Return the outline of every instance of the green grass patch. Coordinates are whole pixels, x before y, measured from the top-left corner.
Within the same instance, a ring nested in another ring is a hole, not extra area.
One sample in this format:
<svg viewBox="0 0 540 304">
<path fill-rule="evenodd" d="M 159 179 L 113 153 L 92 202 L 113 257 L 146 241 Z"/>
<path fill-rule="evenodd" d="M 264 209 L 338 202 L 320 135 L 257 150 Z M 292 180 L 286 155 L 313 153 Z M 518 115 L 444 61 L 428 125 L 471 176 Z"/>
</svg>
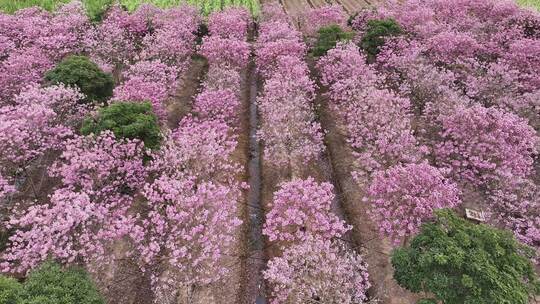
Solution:
<svg viewBox="0 0 540 304">
<path fill-rule="evenodd" d="M 206 15 L 214 11 L 218 11 L 229 6 L 241 6 L 245 7 L 254 15 L 258 15 L 260 8 L 259 0 L 82 0 L 91 19 L 95 20 L 99 20 L 103 12 L 113 3 L 118 2 L 124 6 L 130 11 L 137 9 L 142 3 L 150 3 L 162 8 L 168 8 L 184 4 L 190 4 L 199 7 L 202 14 Z M 34 6 L 38 6 L 50 11 L 57 9 L 61 5 L 72 0 L 0 0 L 0 11 L 9 13 L 13 13 L 17 10 Z"/>
<path fill-rule="evenodd" d="M 540 11 L 540 0 L 517 0 L 518 3 L 523 6 L 530 7 L 534 8 Z"/>
<path fill-rule="evenodd" d="M 0 11 L 8 13 L 13 13 L 20 9 L 22 9 L 37 6 L 42 8 L 48 11 L 52 11 L 56 9 L 63 4 L 70 2 L 72 0 L 0 0 Z M 83 0 L 86 9 L 89 16 L 92 20 L 99 20 L 104 11 L 115 1 L 113 0 Z"/>
</svg>

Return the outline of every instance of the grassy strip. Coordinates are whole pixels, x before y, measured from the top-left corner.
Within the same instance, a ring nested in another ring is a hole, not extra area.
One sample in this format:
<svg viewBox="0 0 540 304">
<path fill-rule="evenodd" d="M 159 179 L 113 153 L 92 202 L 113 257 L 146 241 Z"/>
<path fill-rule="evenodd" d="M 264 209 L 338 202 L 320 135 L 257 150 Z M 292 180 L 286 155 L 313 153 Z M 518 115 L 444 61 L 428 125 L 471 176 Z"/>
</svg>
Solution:
<svg viewBox="0 0 540 304">
<path fill-rule="evenodd" d="M 517 1 L 520 5 L 534 8 L 540 11 L 540 0 L 517 0 Z"/>
<path fill-rule="evenodd" d="M 131 12 L 144 3 L 151 3 L 162 8 L 168 8 L 185 3 L 194 5 L 200 8 L 201 12 L 206 15 L 214 11 L 218 11 L 225 7 L 232 6 L 243 6 L 250 10 L 253 15 L 258 15 L 260 7 L 258 0 L 82 0 L 88 12 L 88 14 L 92 20 L 99 20 L 106 8 L 113 3 L 118 1 Z M 72 1 L 70 0 L 0 0 L 0 11 L 9 13 L 13 13 L 17 10 L 34 6 L 39 6 L 49 11 L 54 11 L 59 5 Z"/>
<path fill-rule="evenodd" d="M 45 10 L 52 11 L 59 7 L 62 4 L 70 2 L 72 0 L 0 0 L 0 11 L 8 13 L 13 13 L 17 10 L 30 7 L 37 6 L 44 8 Z M 89 16 L 93 20 L 99 20 L 104 12 L 115 0 L 82 0 Z"/>
</svg>

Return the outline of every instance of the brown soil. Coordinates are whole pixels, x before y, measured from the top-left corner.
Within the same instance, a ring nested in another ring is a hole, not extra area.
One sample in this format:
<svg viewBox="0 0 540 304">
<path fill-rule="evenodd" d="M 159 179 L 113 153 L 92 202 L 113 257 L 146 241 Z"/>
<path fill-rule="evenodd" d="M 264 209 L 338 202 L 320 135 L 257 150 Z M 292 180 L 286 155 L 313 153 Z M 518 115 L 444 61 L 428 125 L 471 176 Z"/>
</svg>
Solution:
<svg viewBox="0 0 540 304">
<path fill-rule="evenodd" d="M 288 14 L 295 19 L 299 17 L 303 14 L 310 8 L 318 8 L 330 4 L 336 4 L 341 5 L 350 16 L 359 11 L 363 8 L 376 5 L 381 1 L 379 0 L 280 0 L 280 3 L 284 8 L 287 14 Z"/>
<path fill-rule="evenodd" d="M 200 88 L 201 79 L 206 73 L 208 69 L 207 61 L 203 58 L 195 57 L 191 62 L 189 69 L 181 80 L 181 84 L 178 89 L 176 94 L 168 103 L 167 107 L 168 113 L 168 121 L 167 123 L 170 129 L 176 128 L 181 119 L 186 115 L 192 111 L 193 99 L 197 94 Z"/>
</svg>

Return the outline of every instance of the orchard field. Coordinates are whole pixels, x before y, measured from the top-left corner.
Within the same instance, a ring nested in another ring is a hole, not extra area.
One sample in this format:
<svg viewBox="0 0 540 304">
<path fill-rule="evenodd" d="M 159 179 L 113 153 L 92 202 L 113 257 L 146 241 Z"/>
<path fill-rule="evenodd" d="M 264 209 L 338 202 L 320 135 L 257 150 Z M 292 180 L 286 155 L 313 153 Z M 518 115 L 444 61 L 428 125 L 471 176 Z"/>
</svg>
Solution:
<svg viewBox="0 0 540 304">
<path fill-rule="evenodd" d="M 250 0 L 152 0 L 14 1 L 0 0 L 0 259 L 0 304 L 263 304 L 436 304 L 540 303 L 540 14 L 535 1 L 477 0 L 282 0 L 278 2 Z"/>
</svg>

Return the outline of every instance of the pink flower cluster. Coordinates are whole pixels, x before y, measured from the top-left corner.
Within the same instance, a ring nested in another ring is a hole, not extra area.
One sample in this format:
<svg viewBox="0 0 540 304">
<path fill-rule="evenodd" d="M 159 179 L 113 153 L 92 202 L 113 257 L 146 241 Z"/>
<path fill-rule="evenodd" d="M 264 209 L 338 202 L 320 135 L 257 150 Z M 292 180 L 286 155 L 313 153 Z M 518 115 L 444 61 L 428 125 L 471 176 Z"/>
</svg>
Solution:
<svg viewBox="0 0 540 304">
<path fill-rule="evenodd" d="M 57 162 L 49 171 L 51 176 L 59 178 L 62 182 L 61 187 L 57 188 L 46 203 L 32 206 L 12 218 L 8 225 L 18 229 L 10 239 L 10 246 L 1 257 L 2 263 L 2 271 L 25 272 L 51 257 L 70 263 L 88 262 L 95 259 L 101 262 L 106 262 L 105 257 L 106 246 L 112 241 L 120 238 L 130 232 L 135 221 L 128 213 L 133 203 L 133 198 L 130 193 L 141 187 L 146 177 L 146 171 L 143 165 L 143 144 L 137 141 L 119 140 L 110 132 L 103 132 L 98 138 L 78 136 L 67 142 L 65 149 Z"/>
<path fill-rule="evenodd" d="M 69 88 L 62 86 L 54 86 L 43 88 L 36 85 L 27 88 L 14 98 L 14 105 L 0 107 L 0 144 L 2 148 L 0 152 L 0 175 L 9 180 L 13 178 L 15 174 L 26 170 L 31 163 L 50 151 L 62 149 L 65 140 L 73 135 L 73 127 L 79 124 L 87 110 L 79 104 L 83 96 L 77 89 Z"/>
<path fill-rule="evenodd" d="M 534 247 L 540 253 L 540 187 L 532 181 L 526 179 L 513 182 L 510 186 L 505 184 L 505 188 L 494 190 L 489 197 L 489 204 L 491 216 L 493 221 L 512 231 L 515 235 L 517 239 L 530 246 Z"/>
<path fill-rule="evenodd" d="M 128 65 L 137 60 L 159 60 L 171 66 L 175 65 L 182 66 L 194 51 L 195 41 L 195 33 L 200 19 L 194 7 L 184 5 L 179 7 L 163 10 L 149 4 L 139 7 L 134 13 L 130 14 L 117 5 L 111 8 L 102 23 L 94 29 L 88 40 L 91 56 L 106 65 L 111 66 L 115 69 L 120 69 L 123 65 Z"/>
<path fill-rule="evenodd" d="M 142 258 L 146 264 L 168 264 L 171 270 L 154 280 L 168 281 L 174 284 L 180 283 L 186 286 L 210 284 L 220 279 L 226 274 L 228 269 L 222 265 L 221 257 L 233 243 L 235 228 L 242 223 L 236 216 L 236 207 L 238 203 L 239 193 L 225 185 L 221 185 L 210 182 L 195 182 L 190 180 L 172 178 L 162 175 L 152 183 L 145 186 L 143 194 L 148 201 L 150 210 L 147 218 L 142 221 L 143 234 L 134 238 L 138 243 Z"/>
<path fill-rule="evenodd" d="M 53 67 L 53 61 L 40 49 L 36 47 L 27 48 L 14 50 L 6 59 L 0 62 L 0 86 L 2 89 L 0 92 L 0 106 L 11 104 L 13 104 L 12 98 L 16 95 L 26 86 L 41 83 L 44 73 Z"/>
<path fill-rule="evenodd" d="M 261 14 L 259 15 L 259 19 L 261 23 L 265 23 L 269 21 L 277 21 L 285 23 L 289 23 L 289 17 L 284 10 L 282 5 L 276 1 L 270 1 L 262 4 L 261 10 Z"/>
<path fill-rule="evenodd" d="M 460 203 L 458 187 L 452 182 L 446 179 L 438 169 L 424 162 L 419 164 L 397 165 L 386 170 L 376 172 L 369 187 L 368 193 L 371 206 L 370 215 L 378 224 L 381 234 L 390 237 L 397 245 L 405 238 L 417 233 L 422 222 L 432 217 L 435 209 L 456 207 Z"/>
<path fill-rule="evenodd" d="M 269 77 L 275 67 L 275 63 L 280 56 L 291 56 L 301 58 L 306 55 L 306 45 L 303 43 L 301 34 L 299 31 L 293 30 L 289 22 L 269 20 L 268 22 L 261 23 L 258 38 L 255 46 L 257 69 L 265 77 Z"/>
<path fill-rule="evenodd" d="M 237 7 L 229 7 L 222 11 L 215 12 L 210 15 L 208 19 L 208 27 L 210 35 L 212 36 L 224 38 L 230 38 L 245 41 L 247 37 L 248 27 L 250 20 L 250 14 L 245 8 Z"/>
<path fill-rule="evenodd" d="M 224 38 L 217 36 L 211 36 L 209 37 L 205 37 L 199 51 L 203 56 L 207 58 L 210 64 L 226 64 L 232 66 L 245 67 L 248 62 L 250 54 L 250 45 L 245 41 L 234 38 Z"/>
<path fill-rule="evenodd" d="M 274 199 L 270 206 L 270 211 L 267 213 L 263 231 L 270 241 L 281 241 L 295 243 L 302 242 L 309 235 L 328 240 L 341 237 L 346 232 L 352 228 L 332 213 L 331 206 L 334 200 L 333 186 L 329 183 L 318 183 L 311 177 L 304 179 L 295 179 L 281 184 L 279 190 L 273 193 Z"/>
<path fill-rule="evenodd" d="M 123 74 L 124 82 L 115 88 L 114 92 L 113 101 L 136 101 L 141 102 L 148 101 L 152 103 L 154 113 L 163 121 L 167 118 L 165 101 L 175 93 L 179 85 L 179 78 L 188 68 L 190 61 L 190 55 L 194 53 L 195 41 L 195 34 L 199 20 L 197 13 L 189 6 L 183 6 L 166 10 L 161 10 L 149 4 L 141 7 L 131 15 L 120 11 L 115 14 L 114 10 L 110 14 L 108 19 L 119 28 L 123 28 L 123 35 L 129 38 L 129 42 L 138 49 L 138 57 L 134 52 L 131 59 L 122 61 L 123 64 L 131 63 Z"/>
<path fill-rule="evenodd" d="M 340 44 L 319 60 L 318 67 L 321 72 L 322 83 L 329 88 L 329 96 L 335 104 L 334 108 L 338 111 L 344 120 L 350 145 L 354 148 L 358 163 L 364 171 L 370 172 L 374 170 L 381 169 L 403 162 L 414 162 L 421 158 L 425 148 L 419 147 L 411 126 L 410 101 L 395 94 L 391 91 L 377 88 L 378 78 L 375 72 L 365 64 L 365 58 L 359 54 L 356 46 L 352 43 Z"/>
<path fill-rule="evenodd" d="M 533 171 L 533 156 L 538 153 L 537 148 L 539 140 L 533 128 L 528 125 L 526 121 L 513 114 L 494 108 L 486 108 L 480 105 L 476 105 L 468 108 L 460 107 L 453 112 L 441 117 L 442 126 L 441 141 L 437 146 L 435 151 L 436 163 L 442 167 L 450 169 L 450 173 L 457 181 L 493 189 L 500 182 L 527 177 Z"/>
<path fill-rule="evenodd" d="M 264 143 L 265 158 L 274 166 L 278 168 L 287 168 L 293 172 L 298 171 L 305 163 L 318 158 L 323 149 L 321 127 L 315 120 L 312 103 L 315 86 L 313 82 L 309 77 L 309 69 L 303 59 L 305 52 L 305 45 L 300 39 L 300 34 L 286 23 L 271 20 L 261 25 L 259 39 L 256 46 L 256 51 L 258 68 L 263 76 L 265 81 L 263 94 L 259 98 L 259 110 L 263 119 L 258 133 L 259 137 Z M 273 48 L 278 45 L 285 46 L 284 48 Z"/>
<path fill-rule="evenodd" d="M 367 266 L 360 255 L 348 250 L 342 243 L 309 237 L 305 241 L 287 248 L 281 257 L 276 257 L 269 261 L 268 267 L 264 272 L 264 276 L 272 289 L 272 304 L 290 303 L 299 304 L 308 303 L 315 299 L 322 303 L 341 303 L 345 304 L 362 303 L 367 300 L 366 293 L 370 286 Z"/>
<path fill-rule="evenodd" d="M 332 25 L 337 25 L 344 29 L 347 25 L 348 16 L 341 5 L 334 4 L 332 5 L 327 5 L 322 7 L 309 9 L 307 13 L 303 17 L 302 28 L 306 35 L 315 35 L 320 28 Z"/>
<path fill-rule="evenodd" d="M 143 48 L 141 52 L 141 57 L 147 60 L 158 59 L 169 65 L 178 67 L 187 68 L 186 63 L 195 50 L 196 31 L 201 20 L 195 8 L 191 6 L 184 5 L 179 7 L 168 9 L 155 16 L 152 23 L 154 28 L 151 34 L 145 36 L 143 40 Z"/>
</svg>

